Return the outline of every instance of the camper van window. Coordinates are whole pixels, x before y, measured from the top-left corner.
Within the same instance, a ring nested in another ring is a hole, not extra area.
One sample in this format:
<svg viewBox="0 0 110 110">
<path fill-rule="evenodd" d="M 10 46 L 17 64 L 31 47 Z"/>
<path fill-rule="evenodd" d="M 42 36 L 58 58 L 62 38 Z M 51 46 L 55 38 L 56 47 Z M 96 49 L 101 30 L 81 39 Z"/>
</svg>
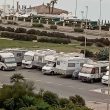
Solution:
<svg viewBox="0 0 110 110">
<path fill-rule="evenodd" d="M 91 74 L 92 70 L 92 68 L 90 67 L 85 67 L 83 66 L 81 70 L 81 73 L 84 73 Z"/>
<path fill-rule="evenodd" d="M 107 71 L 106 66 L 105 67 L 101 67 L 101 72 L 106 72 Z"/>
<path fill-rule="evenodd" d="M 99 67 L 95 67 L 97 68 L 94 68 L 94 73 L 99 73 Z"/>
<path fill-rule="evenodd" d="M 57 61 L 57 65 L 60 65 L 60 61 Z"/>
<path fill-rule="evenodd" d="M 33 56 L 27 55 L 25 55 L 24 58 L 25 61 L 32 61 L 33 60 Z"/>
<path fill-rule="evenodd" d="M 38 58 L 38 62 L 42 62 L 42 57 L 40 55 Z"/>
<path fill-rule="evenodd" d="M 9 57 L 11 58 L 5 58 L 5 62 L 8 63 L 16 62 L 14 57 Z"/>
<path fill-rule="evenodd" d="M 75 67 L 75 63 L 68 63 L 68 67 Z"/>
<path fill-rule="evenodd" d="M 21 57 L 23 55 L 21 53 L 17 53 L 17 57 Z"/>
</svg>

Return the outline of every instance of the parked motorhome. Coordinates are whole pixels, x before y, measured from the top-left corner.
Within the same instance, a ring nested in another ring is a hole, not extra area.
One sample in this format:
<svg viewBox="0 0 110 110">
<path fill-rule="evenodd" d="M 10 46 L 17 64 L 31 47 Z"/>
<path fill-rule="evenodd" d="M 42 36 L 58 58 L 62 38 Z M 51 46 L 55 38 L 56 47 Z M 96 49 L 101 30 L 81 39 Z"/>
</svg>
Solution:
<svg viewBox="0 0 110 110">
<path fill-rule="evenodd" d="M 107 70 L 106 74 L 102 77 L 102 81 L 101 79 L 102 84 L 108 84 L 109 80 L 109 66 L 106 68 Z"/>
<path fill-rule="evenodd" d="M 13 49 L 9 48 L 7 49 L 3 49 L 4 52 L 10 52 L 14 54 L 15 58 L 16 61 L 18 65 L 21 65 L 22 63 L 22 61 L 24 57 L 25 52 L 27 52 L 27 50 L 20 48 L 11 48 Z"/>
<path fill-rule="evenodd" d="M 46 65 L 47 62 L 46 62 L 45 58 L 46 56 L 56 54 L 56 51 L 48 49 L 43 49 L 45 50 L 39 50 L 39 51 L 35 53 L 33 65 L 34 66 L 40 69 L 42 69 L 43 66 Z"/>
<path fill-rule="evenodd" d="M 98 61 L 100 62 L 95 62 L 84 64 L 80 72 L 79 73 L 79 78 L 80 80 L 89 82 L 93 83 L 94 81 L 99 80 L 101 79 L 104 74 L 105 76 L 106 71 L 106 67 L 109 65 L 108 61 Z"/>
<path fill-rule="evenodd" d="M 29 52 L 25 52 L 24 57 L 22 61 L 22 67 L 25 68 L 32 68 L 33 66 L 34 56 L 36 51 L 27 51 Z"/>
<path fill-rule="evenodd" d="M 43 74 L 54 74 L 54 70 L 56 66 L 56 62 L 59 55 L 60 54 L 55 54 L 53 55 L 49 55 L 45 57 L 45 60 L 46 64 L 47 65 L 43 66 L 42 71 Z"/>
<path fill-rule="evenodd" d="M 86 58 L 84 58 L 83 54 L 75 53 L 71 53 L 67 54 L 64 54 L 64 55 L 57 58 L 56 67 L 54 71 L 55 73 L 64 75 L 67 76 L 65 75 L 69 76 L 68 75 L 72 76 L 73 72 L 77 69 L 79 70 L 83 65 L 83 64 L 87 62 L 89 60 Z"/>
<path fill-rule="evenodd" d="M 0 52 L 0 69 L 4 71 L 5 70 L 15 70 L 17 66 L 17 64 L 15 60 L 15 58 L 13 54 L 14 53 L 4 52 Z"/>
</svg>

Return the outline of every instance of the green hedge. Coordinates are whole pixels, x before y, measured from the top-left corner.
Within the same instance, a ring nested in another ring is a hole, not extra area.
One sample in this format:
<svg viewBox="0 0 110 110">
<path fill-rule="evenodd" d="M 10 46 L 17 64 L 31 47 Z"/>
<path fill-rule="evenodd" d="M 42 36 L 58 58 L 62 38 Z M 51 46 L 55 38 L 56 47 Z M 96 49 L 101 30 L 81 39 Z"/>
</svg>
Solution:
<svg viewBox="0 0 110 110">
<path fill-rule="evenodd" d="M 37 37 L 33 35 L 22 34 L 24 33 L 21 34 L 9 32 L 1 32 L 1 37 L 5 38 L 9 38 L 14 40 L 18 40 L 27 41 L 37 40 Z"/>
<path fill-rule="evenodd" d="M 82 32 L 84 32 L 84 29 L 80 28 L 74 28 L 74 32 L 84 33 Z"/>
<path fill-rule="evenodd" d="M 35 23 L 31 26 L 34 27 L 43 28 L 45 26 L 43 24 Z"/>
<path fill-rule="evenodd" d="M 24 28 L 16 28 L 15 33 L 26 33 L 27 30 Z"/>
<path fill-rule="evenodd" d="M 56 38 L 52 39 L 51 37 L 51 39 L 47 38 L 42 38 L 38 39 L 38 42 L 47 42 L 52 43 L 63 44 L 67 44 L 72 42 L 68 39 L 63 39 L 59 38 L 61 39 Z"/>
<path fill-rule="evenodd" d="M 57 26 L 56 25 L 52 25 L 51 24 L 50 29 L 54 29 L 52 30 L 57 29 Z"/>
</svg>

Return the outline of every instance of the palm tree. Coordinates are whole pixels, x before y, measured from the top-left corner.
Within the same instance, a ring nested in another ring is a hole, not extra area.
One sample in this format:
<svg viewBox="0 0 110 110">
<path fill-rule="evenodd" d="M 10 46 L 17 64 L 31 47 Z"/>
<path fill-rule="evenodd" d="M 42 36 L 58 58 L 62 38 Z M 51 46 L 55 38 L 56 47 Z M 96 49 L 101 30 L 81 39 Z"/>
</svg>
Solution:
<svg viewBox="0 0 110 110">
<path fill-rule="evenodd" d="M 50 13 L 51 3 L 47 3 L 47 7 L 49 10 L 49 15 Z"/>
<path fill-rule="evenodd" d="M 51 0 L 51 2 L 50 2 L 52 5 L 52 9 L 51 14 L 53 14 L 54 7 L 55 3 L 56 5 L 58 0 Z"/>
<path fill-rule="evenodd" d="M 10 82 L 13 83 L 17 83 L 23 81 L 24 81 L 24 77 L 20 74 L 13 74 L 10 78 Z"/>
</svg>

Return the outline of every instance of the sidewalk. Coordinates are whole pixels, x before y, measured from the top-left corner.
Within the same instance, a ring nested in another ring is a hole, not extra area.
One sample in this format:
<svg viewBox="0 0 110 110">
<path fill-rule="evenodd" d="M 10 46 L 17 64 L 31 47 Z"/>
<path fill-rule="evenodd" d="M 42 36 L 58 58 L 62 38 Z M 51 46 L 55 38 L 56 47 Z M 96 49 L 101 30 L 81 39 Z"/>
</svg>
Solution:
<svg viewBox="0 0 110 110">
<path fill-rule="evenodd" d="M 86 103 L 88 107 L 94 110 L 107 110 L 107 103 L 98 102 L 94 102 L 90 101 Z M 110 103 L 109 105 L 109 110 L 110 110 Z"/>
</svg>

